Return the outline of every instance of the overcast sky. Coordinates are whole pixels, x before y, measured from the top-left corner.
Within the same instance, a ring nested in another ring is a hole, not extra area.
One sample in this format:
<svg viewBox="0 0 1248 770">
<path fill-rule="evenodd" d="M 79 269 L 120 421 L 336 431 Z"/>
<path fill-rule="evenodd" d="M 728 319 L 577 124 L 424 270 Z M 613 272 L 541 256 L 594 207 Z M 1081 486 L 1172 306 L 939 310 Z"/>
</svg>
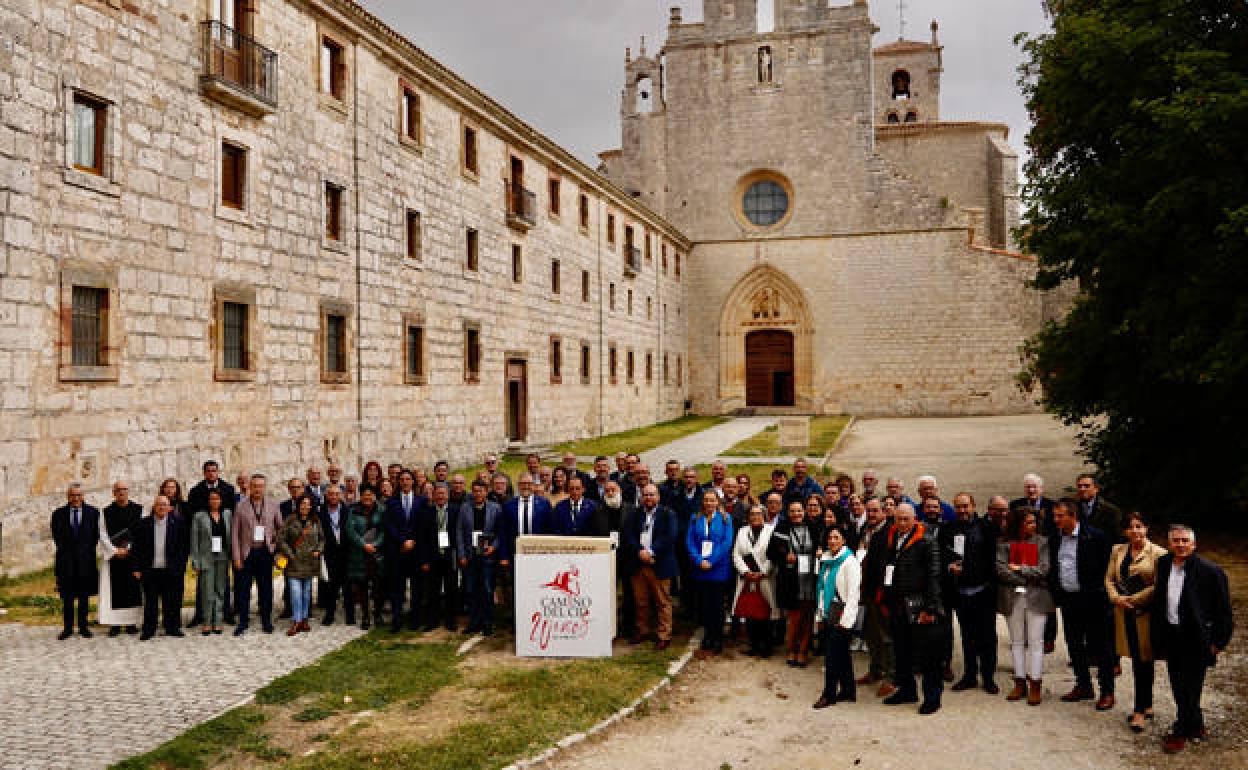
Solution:
<svg viewBox="0 0 1248 770">
<path fill-rule="evenodd" d="M 649 52 L 659 49 L 671 6 L 681 5 L 686 21 L 701 20 L 701 0 L 454 0 L 434 3 L 427 0 L 358 0 L 421 48 L 594 167 L 597 153 L 619 145 L 619 94 L 623 81 L 624 48 L 631 45 L 636 52 L 640 36 L 645 35 Z M 906 0 L 907 39 L 928 40 L 932 18 L 941 22 L 940 37 L 945 47 L 942 118 L 1004 121 L 1010 125 L 1010 143 L 1021 152 L 1028 122 L 1016 81 L 1020 57 L 1012 38 L 1018 31 L 1037 32 L 1047 28 L 1040 0 Z M 898 0 L 871 0 L 872 16 L 881 30 L 876 36 L 877 46 L 899 38 Z"/>
</svg>

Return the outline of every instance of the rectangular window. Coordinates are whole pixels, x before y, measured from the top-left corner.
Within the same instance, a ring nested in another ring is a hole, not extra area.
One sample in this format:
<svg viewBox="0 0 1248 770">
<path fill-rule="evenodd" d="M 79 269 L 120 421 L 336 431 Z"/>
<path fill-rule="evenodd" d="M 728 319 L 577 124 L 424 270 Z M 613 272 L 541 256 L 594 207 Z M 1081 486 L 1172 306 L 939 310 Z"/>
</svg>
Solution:
<svg viewBox="0 0 1248 770">
<path fill-rule="evenodd" d="M 346 336 L 347 324 L 345 316 L 328 313 L 325 317 L 324 336 L 324 373 L 331 375 L 341 375 L 347 373 L 347 353 Z"/>
<path fill-rule="evenodd" d="M 240 303 L 227 301 L 222 304 L 222 346 L 223 350 L 222 369 L 240 372 L 249 369 L 248 352 L 248 305 Z"/>
<path fill-rule="evenodd" d="M 608 365 L 609 369 L 609 378 L 611 384 L 616 384 L 618 380 L 617 376 L 618 362 L 617 348 L 613 345 L 609 347 Z"/>
<path fill-rule="evenodd" d="M 581 194 L 578 201 L 579 211 L 579 226 L 582 231 L 588 231 L 590 222 L 590 216 L 589 199 L 585 194 Z"/>
<path fill-rule="evenodd" d="M 405 342 L 405 381 L 409 384 L 425 384 L 424 352 L 425 348 L 424 327 L 418 324 L 407 323 L 406 327 Z"/>
<path fill-rule="evenodd" d="M 643 234 L 644 242 L 644 256 L 645 260 L 648 264 L 652 262 L 653 258 L 652 247 L 652 240 L 648 231 Z"/>
<path fill-rule="evenodd" d="M 633 291 L 631 288 L 627 290 L 627 314 L 631 316 L 633 313 Z"/>
<path fill-rule="evenodd" d="M 614 246 L 616 242 L 616 223 L 614 214 L 608 212 L 607 219 L 607 241 L 609 246 Z"/>
<path fill-rule="evenodd" d="M 421 106 L 420 95 L 405 85 L 402 88 L 400 112 L 400 131 L 403 138 L 412 142 L 420 143 L 421 139 Z"/>
<path fill-rule="evenodd" d="M 421 212 L 409 209 L 406 213 L 405 232 L 406 247 L 405 251 L 408 258 L 419 260 L 422 256 L 422 242 L 423 236 Z"/>
<path fill-rule="evenodd" d="M 512 264 L 512 279 L 514 283 L 521 283 L 523 279 L 523 256 L 521 244 L 512 244 L 511 250 Z"/>
<path fill-rule="evenodd" d="M 75 93 L 73 97 L 73 122 L 72 165 L 79 170 L 98 175 L 104 175 L 104 159 L 107 122 L 107 104 L 80 93 Z"/>
<path fill-rule="evenodd" d="M 679 280 L 681 273 L 681 254 L 677 251 L 674 256 L 674 273 L 677 280 Z"/>
<path fill-rule="evenodd" d="M 591 280 L 589 271 L 583 269 L 581 276 L 581 286 L 582 302 L 589 302 L 591 297 Z"/>
<path fill-rule="evenodd" d="M 624 230 L 624 244 L 626 251 L 631 251 L 635 244 L 634 228 L 630 225 L 625 225 Z"/>
<path fill-rule="evenodd" d="M 679 386 L 682 384 L 682 357 L 679 355 L 677 355 L 676 360 L 676 371 L 675 373 L 676 385 Z"/>
<path fill-rule="evenodd" d="M 108 290 L 104 288 L 77 286 L 72 286 L 72 320 L 71 329 L 72 365 L 90 367 L 107 365 L 107 324 Z"/>
<path fill-rule="evenodd" d="M 635 377 L 635 358 L 634 353 L 631 349 L 627 351 L 626 364 L 626 382 L 633 385 Z"/>
<path fill-rule="evenodd" d="M 560 294 L 560 261 L 556 259 L 551 262 L 551 292 L 555 294 Z"/>
<path fill-rule="evenodd" d="M 324 216 L 324 233 L 326 238 L 332 241 L 340 241 L 342 237 L 342 220 L 343 188 L 327 181 L 325 185 Z"/>
<path fill-rule="evenodd" d="M 645 370 L 646 384 L 649 385 L 653 383 L 653 354 L 647 351 L 645 358 Z"/>
<path fill-rule="evenodd" d="M 661 269 L 663 274 L 666 275 L 668 270 L 668 256 L 666 243 L 662 243 L 660 251 L 661 255 Z"/>
<path fill-rule="evenodd" d="M 480 344 L 480 328 L 474 325 L 465 325 L 464 360 L 465 382 L 476 383 L 480 381 L 481 349 Z"/>
<path fill-rule="evenodd" d="M 662 372 L 663 384 L 666 385 L 670 384 L 670 378 L 669 355 L 664 352 L 662 364 Z"/>
<path fill-rule="evenodd" d="M 478 172 L 478 159 L 477 132 L 475 128 L 466 125 L 463 129 L 462 148 L 462 156 L 463 170 L 475 176 Z"/>
<path fill-rule="evenodd" d="M 550 337 L 550 376 L 552 384 L 557 384 L 561 383 L 562 379 L 561 373 L 562 369 L 562 358 L 561 339 L 557 336 Z"/>
<path fill-rule="evenodd" d="M 221 202 L 223 206 L 240 210 L 244 208 L 244 197 L 246 173 L 246 156 L 247 152 L 244 148 L 224 141 L 221 148 Z"/>
<path fill-rule="evenodd" d="M 479 262 L 479 235 L 477 230 L 469 227 L 466 231 L 466 268 L 471 271 L 477 271 Z"/>
<path fill-rule="evenodd" d="M 609 284 L 609 309 L 613 312 L 616 308 L 616 288 L 613 282 Z"/>
<path fill-rule="evenodd" d="M 582 342 L 580 350 L 580 379 L 582 384 L 589 384 L 590 380 L 591 352 L 590 346 Z"/>
<path fill-rule="evenodd" d="M 561 212 L 561 184 L 559 179 L 555 178 L 551 178 L 548 183 L 549 193 L 549 213 L 553 216 L 558 217 Z"/>
<path fill-rule="evenodd" d="M 341 101 L 345 95 L 345 59 L 343 46 L 329 37 L 322 37 L 321 46 L 320 71 L 320 82 L 321 92 L 329 95 Z"/>
<path fill-rule="evenodd" d="M 646 316 L 647 320 L 652 320 L 652 309 L 653 305 L 651 297 L 647 297 L 646 302 Z"/>
</svg>

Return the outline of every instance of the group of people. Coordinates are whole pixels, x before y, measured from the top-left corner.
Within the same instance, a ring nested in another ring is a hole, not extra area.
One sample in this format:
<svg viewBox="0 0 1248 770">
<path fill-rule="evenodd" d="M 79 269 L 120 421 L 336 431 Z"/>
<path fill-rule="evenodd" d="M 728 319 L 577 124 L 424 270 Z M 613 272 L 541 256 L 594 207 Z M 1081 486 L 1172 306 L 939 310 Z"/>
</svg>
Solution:
<svg viewBox="0 0 1248 770">
<path fill-rule="evenodd" d="M 1195 533 L 1186 525 L 1170 524 L 1164 548 L 1149 541 L 1149 524 L 1139 512 L 1124 513 L 1102 497 L 1093 475 L 1080 475 L 1072 498 L 1049 499 L 1035 474 L 1024 476 L 1022 497 L 993 496 L 982 516 L 969 492 L 943 500 L 935 477 L 921 476 L 913 499 L 895 477 L 881 489 L 875 471 L 817 482 L 804 459 L 771 473 L 771 488 L 754 492 L 749 475 L 730 476 L 724 463 L 713 463 L 709 481 L 672 459 L 658 481 L 636 455 L 621 453 L 614 460 L 598 456 L 587 473 L 569 453 L 553 468 L 532 453 L 514 484 L 491 454 L 472 482 L 439 461 L 433 471 L 367 462 L 358 478 L 331 464 L 325 481 L 316 467 L 287 483 L 288 500 L 274 501 L 263 474 L 238 474 L 237 488 L 221 478 L 218 464 L 210 460 L 186 499 L 174 478 L 163 482 L 146 517 L 122 480 L 102 513 L 84 502 L 81 485 L 70 485 L 67 503 L 52 514 L 58 590 L 64 601 L 64 640 L 78 630 L 88 637 L 87 598 L 99 591 L 99 623 L 150 640 L 160 623 L 168 636 L 183 636 L 180 611 L 186 568 L 196 575 L 195 625 L 205 634 L 248 631 L 253 582 L 261 627 L 273 632 L 273 568 L 282 570 L 290 636 L 308 631 L 314 585 L 329 625 L 341 603 L 347 623 L 382 624 L 388 608 L 390 630 L 456 628 L 458 616 L 467 614 L 466 632 L 491 634 L 498 614 L 512 611 L 510 572 L 518 536 L 610 537 L 616 546 L 621 634 L 636 645 L 652 637 L 660 650 L 670 647 L 675 604 L 703 627 L 700 658 L 721 654 L 727 635 L 744 637 L 748 655 L 767 658 L 782 643 L 789 666 L 806 667 L 814 653 L 825 656 L 825 682 L 815 709 L 856 700 L 858 687 L 873 684 L 886 705 L 918 703 L 922 715 L 937 712 L 951 671 L 955 620 L 966 668 L 951 690 L 979 689 L 997 695 L 997 614 L 1007 621 L 1013 678 L 1007 701 L 1041 704 L 1045 653 L 1053 651 L 1059 611 L 1076 683 L 1061 701 L 1093 700 L 1100 712 L 1115 708 L 1114 681 L 1121 657 L 1131 661 L 1136 691 L 1128 725 L 1138 733 L 1152 717 L 1154 661 L 1164 658 L 1179 712 L 1164 748 L 1174 752 L 1207 735 L 1199 704 L 1205 673 L 1229 642 L 1233 627 L 1226 573 L 1195 552 Z M 865 649 L 869 663 L 862 676 L 855 676 L 851 649 Z"/>
</svg>

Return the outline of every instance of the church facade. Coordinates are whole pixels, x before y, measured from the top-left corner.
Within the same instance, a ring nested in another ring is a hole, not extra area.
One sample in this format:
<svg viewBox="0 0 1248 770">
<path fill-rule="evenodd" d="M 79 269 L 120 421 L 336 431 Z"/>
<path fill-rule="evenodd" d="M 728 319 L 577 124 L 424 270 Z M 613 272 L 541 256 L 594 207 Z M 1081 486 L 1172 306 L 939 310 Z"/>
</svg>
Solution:
<svg viewBox="0 0 1248 770">
<path fill-rule="evenodd" d="M 995 414 L 1034 410 L 1035 402 L 1014 385 L 1021 344 L 1052 311 L 1053 299 L 1025 287 L 1035 263 L 1016 251 L 1011 233 L 1018 223 L 1017 155 L 1008 144 L 1005 124 L 940 119 L 942 48 L 934 21 L 930 40 L 873 45 L 874 28 L 865 0 L 838 6 L 812 0 L 776 1 L 774 30 L 758 31 L 755 0 L 703 0 L 703 21 L 690 23 L 674 8 L 662 50 L 627 55 L 621 108 L 622 146 L 601 154 L 604 173 L 659 213 L 690 239 L 690 395 L 695 412 L 725 413 L 740 409 L 879 415 Z"/>
<path fill-rule="evenodd" d="M 623 145 L 591 168 L 349 0 L 21 0 L 0 6 L 0 571 L 20 571 L 48 563 L 48 515 L 71 481 L 83 481 L 89 503 L 106 504 L 111 480 L 125 478 L 144 505 L 165 477 L 193 483 L 204 460 L 220 460 L 224 475 L 263 471 L 275 486 L 312 465 L 357 469 L 364 461 L 471 464 L 490 451 L 618 431 L 695 412 L 726 413 L 747 408 L 873 414 L 997 413 L 1035 408 L 1012 385 L 1018 346 L 1045 316 L 1044 298 L 1023 289 L 1034 264 L 1012 250 L 1009 232 L 1017 217 L 1016 162 L 1001 125 L 939 120 L 940 47 L 936 40 L 874 48 L 866 3 L 830 8 L 815 0 L 784 0 L 775 32 L 757 33 L 754 3 L 705 0 L 705 22 L 688 24 L 674 11 L 663 52 L 629 57 L 622 109 Z"/>
</svg>

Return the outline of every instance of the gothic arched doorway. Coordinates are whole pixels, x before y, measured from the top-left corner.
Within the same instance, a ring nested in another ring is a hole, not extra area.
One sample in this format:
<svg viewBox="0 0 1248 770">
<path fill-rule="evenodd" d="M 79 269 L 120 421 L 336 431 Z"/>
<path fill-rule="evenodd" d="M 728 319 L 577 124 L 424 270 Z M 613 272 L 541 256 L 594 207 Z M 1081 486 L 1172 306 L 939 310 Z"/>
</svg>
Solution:
<svg viewBox="0 0 1248 770">
<path fill-rule="evenodd" d="M 746 385 L 746 406 L 794 406 L 794 338 L 792 333 L 784 330 L 769 329 L 746 333 L 745 341 Z"/>
</svg>

